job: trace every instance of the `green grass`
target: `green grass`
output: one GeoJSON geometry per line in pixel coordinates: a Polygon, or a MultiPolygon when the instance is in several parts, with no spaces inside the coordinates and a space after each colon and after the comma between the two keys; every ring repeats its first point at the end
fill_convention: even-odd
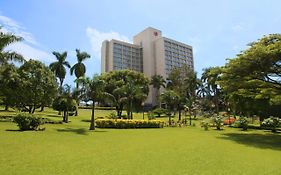
{"type": "MultiPolygon", "coordinates": [[[[186,174],[237,174],[241,175],[246,174],[253,174],[257,175],[262,174],[280,174],[281,150],[281,134],[272,134],[271,132],[260,130],[252,130],[244,132],[234,128],[225,128],[221,131],[210,129],[210,131],[204,131],[197,123],[197,127],[170,128],[156,129],[129,129],[125,130],[109,129],[98,129],[95,131],[89,131],[89,122],[84,121],[90,119],[90,110],[79,110],[79,117],[70,117],[70,123],[66,124],[53,124],[45,125],[46,131],[29,131],[23,132],[17,131],[17,127],[14,123],[6,122],[0,122],[0,175],[13,174],[13,175],[22,174],[47,174],[71,174],[111,174],[115,175],[122,174],[136,175],[145,174],[149,174],[153,175],[158,174],[177,174],[181,175],[186,174]]],[[[47,112],[37,114],[57,120],[61,120],[55,111],[47,110],[47,112]]],[[[112,111],[96,111],[97,117],[107,115],[112,111]]],[[[136,118],[142,118],[142,114],[137,114],[136,118]]],[[[7,115],[7,112],[0,112],[0,115],[7,115]]],[[[10,112],[9,115],[14,115],[14,112],[10,112]]]]}

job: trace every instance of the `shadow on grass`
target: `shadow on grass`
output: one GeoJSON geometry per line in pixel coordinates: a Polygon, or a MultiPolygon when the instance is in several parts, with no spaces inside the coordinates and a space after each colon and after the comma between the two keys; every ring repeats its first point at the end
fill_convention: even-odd
{"type": "Polygon", "coordinates": [[[218,137],[222,139],[234,141],[240,144],[244,144],[249,146],[258,147],[256,148],[271,149],[280,150],[281,152],[281,135],[279,134],[273,134],[269,133],[265,134],[260,134],[234,133],[227,133],[222,135],[224,136],[222,137],[218,137]]]}
{"type": "Polygon", "coordinates": [[[91,120],[89,119],[83,119],[80,121],[85,122],[91,122],[91,120]]]}
{"type": "Polygon", "coordinates": [[[7,129],[4,131],[15,132],[24,132],[22,130],[16,129],[7,129]]]}
{"type": "Polygon", "coordinates": [[[87,129],[83,128],[74,128],[76,129],[72,128],[67,128],[63,129],[57,129],[58,132],[70,132],[75,133],[81,135],[88,135],[89,132],[106,132],[108,131],[99,130],[95,130],[91,131],[87,129]]]}

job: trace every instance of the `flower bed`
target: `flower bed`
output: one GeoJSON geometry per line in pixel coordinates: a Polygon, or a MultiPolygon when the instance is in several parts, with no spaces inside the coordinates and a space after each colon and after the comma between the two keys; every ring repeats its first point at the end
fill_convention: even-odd
{"type": "Polygon", "coordinates": [[[163,128],[164,124],[164,122],[163,121],[155,120],[135,120],[117,119],[97,119],[96,122],[96,127],[99,128],[115,128],[122,129],[139,128],[163,128]]]}

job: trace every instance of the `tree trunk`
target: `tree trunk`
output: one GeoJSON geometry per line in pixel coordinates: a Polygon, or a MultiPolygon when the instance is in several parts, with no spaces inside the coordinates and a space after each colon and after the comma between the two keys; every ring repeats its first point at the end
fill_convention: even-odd
{"type": "Polygon", "coordinates": [[[89,130],[95,130],[95,117],[94,119],[95,111],[95,101],[93,101],[92,109],[91,122],[89,130]]]}
{"type": "Polygon", "coordinates": [[[45,107],[42,103],[40,111],[41,112],[45,111],[44,110],[44,106],[45,107]]]}
{"type": "Polygon", "coordinates": [[[179,121],[181,121],[181,110],[180,106],[178,106],[179,116],[179,121]]]}
{"type": "Polygon", "coordinates": [[[5,111],[8,111],[9,110],[9,106],[7,105],[5,105],[5,111]]]}
{"type": "Polygon", "coordinates": [[[34,104],[32,111],[32,114],[34,114],[36,108],[34,104]]]}

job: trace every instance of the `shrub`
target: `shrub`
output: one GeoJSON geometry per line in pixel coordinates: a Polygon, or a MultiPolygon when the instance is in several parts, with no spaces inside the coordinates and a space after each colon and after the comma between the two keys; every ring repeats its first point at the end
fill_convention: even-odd
{"type": "Polygon", "coordinates": [[[205,131],[207,131],[209,127],[209,123],[206,121],[202,121],[201,123],[201,127],[203,127],[205,131]]]}
{"type": "Polygon", "coordinates": [[[216,126],[217,130],[221,130],[221,128],[223,125],[223,118],[219,115],[217,115],[213,117],[213,124],[216,126]]]}
{"type": "Polygon", "coordinates": [[[272,117],[265,119],[262,123],[262,127],[267,128],[269,128],[273,131],[271,132],[276,132],[278,127],[280,127],[281,125],[281,119],[277,118],[279,117],[274,117],[270,116],[272,117]]]}
{"type": "Polygon", "coordinates": [[[118,117],[115,112],[112,112],[112,114],[111,112],[107,118],[112,119],[117,119],[118,117]]]}
{"type": "Polygon", "coordinates": [[[248,124],[249,122],[247,118],[245,117],[240,117],[238,121],[237,119],[233,125],[233,127],[240,128],[242,128],[244,131],[248,129],[248,124]]]}
{"type": "Polygon", "coordinates": [[[38,130],[40,126],[40,125],[44,124],[43,120],[41,118],[35,117],[29,114],[19,113],[21,114],[16,115],[14,118],[14,122],[17,123],[18,126],[20,130],[24,131],[27,130],[38,130]]]}
{"type": "Polygon", "coordinates": [[[169,111],[167,109],[161,108],[157,108],[155,109],[151,112],[155,115],[157,116],[155,117],[159,117],[157,118],[161,117],[161,115],[165,114],[169,111]]]}
{"type": "Polygon", "coordinates": [[[151,111],[150,113],[149,111],[148,116],[148,120],[154,120],[156,118],[151,111]]]}
{"type": "Polygon", "coordinates": [[[163,128],[164,124],[164,122],[157,120],[133,120],[115,119],[97,119],[96,122],[96,127],[99,128],[116,128],[121,129],[138,128],[163,128]]]}

